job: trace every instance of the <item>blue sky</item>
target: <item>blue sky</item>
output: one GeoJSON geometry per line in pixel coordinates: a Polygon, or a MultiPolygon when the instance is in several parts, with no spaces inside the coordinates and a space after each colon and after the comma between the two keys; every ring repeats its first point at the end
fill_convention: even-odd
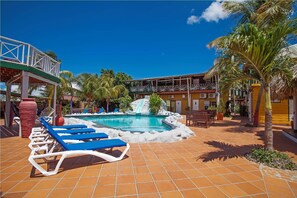
{"type": "Polygon", "coordinates": [[[74,74],[85,73],[99,73],[101,68],[112,69],[117,72],[125,72],[135,79],[153,77],[186,74],[205,72],[211,67],[216,56],[214,49],[209,49],[205,46],[217,37],[227,34],[235,24],[234,18],[228,17],[217,8],[213,1],[189,1],[185,2],[179,1],[155,1],[151,2],[143,1],[137,2],[133,1],[121,2],[94,1],[84,2],[79,1],[51,2],[37,1],[27,2],[19,1],[15,2],[9,1],[1,1],[1,35],[29,43],[43,51],[50,50],[54,51],[62,61],[61,70],[71,70],[74,74]]]}

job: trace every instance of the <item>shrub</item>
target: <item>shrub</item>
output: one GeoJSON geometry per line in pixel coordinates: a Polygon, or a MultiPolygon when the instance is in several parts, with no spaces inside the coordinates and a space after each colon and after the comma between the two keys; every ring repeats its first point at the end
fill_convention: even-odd
{"type": "Polygon", "coordinates": [[[125,96],[120,98],[119,99],[119,104],[120,102],[119,106],[120,110],[125,113],[127,110],[132,110],[131,104],[132,100],[132,98],[128,95],[125,96]]]}
{"type": "Polygon", "coordinates": [[[270,167],[282,169],[295,170],[297,170],[297,165],[293,162],[292,161],[288,155],[277,151],[271,151],[261,148],[256,148],[258,149],[253,149],[252,152],[246,155],[247,159],[258,163],[262,163],[270,167]]]}
{"type": "Polygon", "coordinates": [[[162,104],[162,100],[157,94],[153,93],[150,97],[149,104],[149,108],[151,113],[155,115],[158,113],[162,104]]]}

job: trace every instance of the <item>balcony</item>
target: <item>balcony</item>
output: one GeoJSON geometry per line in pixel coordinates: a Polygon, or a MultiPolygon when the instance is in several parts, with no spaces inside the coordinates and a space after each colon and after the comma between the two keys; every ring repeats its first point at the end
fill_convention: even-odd
{"type": "Polygon", "coordinates": [[[29,44],[19,41],[11,39],[6,37],[0,36],[0,60],[3,61],[27,66],[35,68],[41,71],[51,75],[55,77],[59,77],[60,67],[60,63],[47,55],[33,46],[29,44]]]}
{"type": "MultiPolygon", "coordinates": [[[[153,86],[134,86],[130,88],[130,91],[134,93],[139,93],[158,92],[172,92],[183,91],[187,91],[187,85],[177,85],[173,86],[157,86],[159,87],[153,86]]],[[[216,87],[215,83],[206,83],[202,84],[191,84],[189,88],[190,88],[190,91],[203,90],[215,90],[216,88],[216,87]]]]}

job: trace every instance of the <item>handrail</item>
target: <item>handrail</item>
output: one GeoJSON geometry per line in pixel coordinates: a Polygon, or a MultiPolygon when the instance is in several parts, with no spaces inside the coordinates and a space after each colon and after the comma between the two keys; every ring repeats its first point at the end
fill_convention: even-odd
{"type": "Polygon", "coordinates": [[[27,43],[23,42],[13,39],[5,37],[0,35],[0,60],[8,62],[12,62],[25,65],[36,68],[37,69],[54,76],[59,78],[60,66],[60,62],[54,59],[35,47],[27,43]]]}
{"type": "MultiPolygon", "coordinates": [[[[176,85],[174,86],[170,85],[168,86],[157,86],[159,87],[153,86],[134,86],[130,87],[130,91],[132,92],[136,92],[153,91],[162,91],[160,92],[167,91],[171,92],[176,91],[183,91],[187,90],[187,86],[185,85],[176,85]]],[[[202,83],[200,84],[190,84],[190,90],[215,90],[215,83],[202,83]]]]}

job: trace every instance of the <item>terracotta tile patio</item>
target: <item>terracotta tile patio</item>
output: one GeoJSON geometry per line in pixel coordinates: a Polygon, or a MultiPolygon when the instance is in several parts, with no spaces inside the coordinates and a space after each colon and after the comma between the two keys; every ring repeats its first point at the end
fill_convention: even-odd
{"type": "MultiPolygon", "coordinates": [[[[16,137],[17,132],[16,128],[8,130],[1,126],[1,191],[3,197],[135,197],[217,197],[297,197],[297,171],[282,171],[260,166],[245,159],[243,155],[251,149],[263,144],[263,127],[254,128],[245,126],[245,121],[237,118],[218,122],[209,128],[191,128],[197,135],[179,142],[171,143],[156,143],[132,144],[126,159],[115,163],[104,163],[99,159],[88,156],[68,158],[63,164],[61,171],[55,176],[45,177],[36,172],[31,175],[32,167],[27,159],[30,151],[28,147],[29,140],[16,137]]],[[[275,149],[287,153],[297,161],[297,144],[288,139],[281,134],[281,129],[277,128],[274,131],[274,140],[275,149]]]]}

